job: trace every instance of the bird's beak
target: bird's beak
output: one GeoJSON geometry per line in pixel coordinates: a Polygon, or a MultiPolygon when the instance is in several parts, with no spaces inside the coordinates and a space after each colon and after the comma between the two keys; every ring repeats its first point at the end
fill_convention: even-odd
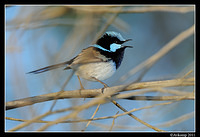
{"type": "MultiPolygon", "coordinates": [[[[133,48],[133,46],[126,46],[122,45],[122,48],[133,48]]],[[[131,41],[133,39],[128,39],[123,42],[131,41]]]]}
{"type": "MultiPolygon", "coordinates": [[[[133,48],[133,46],[122,46],[125,48],[133,48]]],[[[130,41],[133,39],[128,39],[126,40],[125,41],[125,42],[130,41]]]]}
{"type": "Polygon", "coordinates": [[[123,42],[131,41],[133,39],[128,39],[123,42]]]}
{"type": "Polygon", "coordinates": [[[133,46],[122,46],[122,48],[133,48],[133,46]]]}

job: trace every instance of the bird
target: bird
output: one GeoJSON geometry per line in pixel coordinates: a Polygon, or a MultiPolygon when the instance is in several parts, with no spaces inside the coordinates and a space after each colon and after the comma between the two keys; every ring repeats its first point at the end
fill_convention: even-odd
{"type": "Polygon", "coordinates": [[[129,46],[121,45],[128,41],[133,40],[131,39],[124,39],[121,35],[120,33],[113,31],[108,31],[103,34],[96,42],[96,43],[84,49],[76,56],[70,60],[57,64],[44,67],[27,73],[37,74],[41,73],[55,69],[62,67],[65,67],[64,70],[73,69],[78,78],[81,88],[81,89],[85,89],[84,88],[81,82],[80,77],[89,81],[94,81],[99,82],[105,86],[103,87],[108,87],[108,85],[102,81],[107,79],[113,75],[119,67],[120,66],[124,56],[124,52],[126,48],[132,48],[132,46],[129,46]]]}

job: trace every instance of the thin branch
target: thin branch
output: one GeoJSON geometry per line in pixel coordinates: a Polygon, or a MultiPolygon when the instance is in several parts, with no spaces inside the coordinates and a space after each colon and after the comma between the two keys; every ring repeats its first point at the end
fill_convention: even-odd
{"type": "Polygon", "coordinates": [[[144,68],[148,68],[152,66],[154,64],[166,54],[174,48],[180,43],[187,38],[193,34],[194,34],[195,25],[192,25],[191,27],[186,30],[185,30],[182,32],[169,42],[161,49],[156,53],[140,64],[138,65],[134,68],[128,72],[117,81],[119,82],[124,81],[128,79],[128,78],[144,68]]]}
{"type": "MultiPolygon", "coordinates": [[[[43,131],[49,127],[56,124],[66,120],[67,119],[71,118],[75,118],[80,111],[81,113],[81,111],[86,109],[92,106],[94,106],[100,104],[105,103],[109,100],[107,98],[115,93],[115,91],[111,91],[100,95],[99,97],[92,100],[82,105],[72,107],[74,108],[74,111],[67,115],[59,118],[54,121],[50,122],[38,129],[38,131],[43,131]]],[[[118,89],[117,91],[119,91],[118,89]]]]}
{"type": "MultiPolygon", "coordinates": [[[[70,110],[74,110],[74,111],[67,115],[59,118],[54,121],[48,123],[40,128],[38,131],[42,131],[53,125],[61,122],[66,120],[67,119],[71,118],[75,118],[80,111],[81,113],[81,111],[86,109],[92,106],[104,103],[108,102],[106,101],[110,101],[110,99],[108,100],[108,97],[121,90],[119,89],[114,90],[116,91],[112,91],[106,92],[104,90],[104,94],[101,94],[99,97],[92,100],[82,105],[76,106],[75,106],[68,108],[65,110],[64,111],[70,110]]],[[[57,112],[51,112],[50,111],[46,113],[36,117],[28,121],[17,126],[10,130],[8,131],[15,131],[20,129],[31,124],[40,119],[46,117],[46,116],[57,112]]],[[[155,131],[160,131],[158,130],[157,130],[155,131]]],[[[60,111],[59,111],[58,112],[62,112],[60,111]]],[[[139,119],[138,121],[140,122],[139,119]]],[[[150,127],[149,125],[148,127],[150,127]]]]}
{"type": "Polygon", "coordinates": [[[44,117],[47,116],[53,112],[48,111],[48,112],[45,113],[36,117],[21,124],[15,127],[10,130],[9,131],[9,132],[18,130],[19,129],[20,129],[29,125],[32,123],[34,123],[34,122],[39,120],[44,117]]]}
{"type": "MultiPolygon", "coordinates": [[[[133,112],[145,109],[149,109],[157,106],[164,105],[168,105],[175,102],[176,101],[171,102],[173,101],[170,102],[166,102],[152,105],[139,108],[135,108],[127,112],[121,113],[122,114],[118,114],[111,116],[107,116],[95,118],[89,119],[73,120],[63,121],[60,123],[72,123],[85,122],[97,120],[101,120],[113,118],[117,119],[115,118],[126,115],[133,112]]],[[[6,117],[7,120],[19,121],[20,122],[26,122],[30,120],[18,119],[19,118],[6,117]]],[[[33,122],[36,123],[44,123],[53,122],[51,121],[41,120],[37,120],[33,122]]],[[[63,110],[59,110],[50,112],[50,114],[59,113],[66,111],[68,110],[64,109],[66,110],[61,109],[63,110]]]]}
{"type": "Polygon", "coordinates": [[[59,91],[58,93],[55,97],[54,101],[50,109],[50,111],[52,111],[57,101],[57,99],[58,95],[62,94],[63,91],[64,93],[64,89],[67,85],[72,77],[74,73],[74,70],[70,75],[62,86],[61,89],[60,93],[59,91]]]}
{"type": "MultiPolygon", "coordinates": [[[[169,127],[174,125],[179,124],[193,117],[194,117],[194,112],[190,112],[190,113],[185,114],[177,118],[173,119],[169,121],[167,121],[161,124],[156,124],[156,126],[161,127],[169,127]],[[172,122],[173,124],[173,125],[171,124],[172,122]]],[[[119,125],[115,125],[114,128],[129,130],[133,131],[137,131],[141,130],[143,131],[148,128],[145,126],[133,126],[119,125]]],[[[109,127],[108,125],[100,123],[93,122],[90,124],[104,129],[108,129],[109,127]]]]}
{"type": "Polygon", "coordinates": [[[97,6],[90,7],[92,6],[86,7],[88,6],[70,6],[69,8],[75,9],[75,10],[83,12],[87,12],[100,13],[134,13],[157,12],[157,11],[170,12],[186,13],[189,12],[194,11],[194,6],[187,6],[183,7],[175,6],[125,6],[125,5],[123,6],[127,8],[125,8],[122,10],[117,9],[118,6],[110,7],[112,6],[95,7],[97,6]]]}
{"type": "MultiPolygon", "coordinates": [[[[113,127],[114,126],[116,117],[114,117],[112,123],[111,127],[110,127],[109,131],[112,131],[113,127]]],[[[116,116],[119,112],[119,111],[115,114],[116,116]]]]}
{"type": "Polygon", "coordinates": [[[176,100],[182,98],[185,100],[193,100],[196,98],[192,95],[188,96],[132,96],[125,98],[122,99],[134,100],[138,100],[153,101],[167,101],[176,100]]]}
{"type": "MultiPolygon", "coordinates": [[[[82,122],[86,122],[95,120],[99,120],[111,118],[116,118],[120,116],[121,116],[137,111],[144,109],[149,109],[157,106],[164,105],[168,105],[177,101],[170,101],[172,102],[168,102],[156,104],[148,106],[143,107],[141,108],[135,109],[135,108],[127,112],[120,114],[119,114],[112,116],[108,116],[96,118],[90,119],[81,120],[67,121],[63,121],[59,123],[67,123],[82,122]]],[[[57,110],[59,111],[49,112],[48,112],[37,117],[31,120],[27,120],[19,119],[14,118],[6,117],[6,119],[18,121],[25,122],[27,123],[23,123],[9,131],[14,131],[23,127],[26,125],[32,123],[30,122],[41,123],[48,123],[53,121],[45,121],[37,119],[40,118],[47,116],[48,114],[52,114],[56,113],[63,112],[63,110],[57,110]]],[[[68,111],[66,110],[71,110],[71,108],[69,108],[64,110],[68,111]]],[[[180,122],[183,122],[179,120],[177,120],[180,122]]],[[[182,115],[181,118],[182,120],[182,115]]],[[[163,125],[162,123],[161,125],[163,125]]]]}
{"type": "MultiPolygon", "coordinates": [[[[164,132],[164,130],[162,130],[156,127],[151,125],[144,121],[140,119],[131,113],[128,113],[128,115],[137,121],[150,128],[156,131],[160,132],[164,132]]],[[[125,112],[129,112],[114,100],[110,99],[112,100],[110,101],[123,111],[125,112]]]]}
{"type": "MultiPolygon", "coordinates": [[[[120,105],[114,100],[110,97],[112,95],[117,92],[124,91],[122,90],[127,89],[131,86],[134,86],[131,84],[129,85],[123,86],[122,89],[119,89],[119,88],[113,91],[109,91],[109,93],[105,88],[104,94],[101,95],[97,98],[90,101],[89,102],[79,106],[73,107],[73,109],[74,111],[70,113],[70,114],[63,117],[59,118],[56,120],[48,123],[40,128],[39,129],[38,131],[42,131],[55,124],[60,123],[66,120],[67,119],[76,117],[78,113],[90,107],[98,104],[107,102],[106,100],[108,99],[119,108],[123,111],[125,112],[129,112],[127,110],[120,105]]],[[[134,115],[130,113],[127,114],[139,122],[152,129],[156,131],[160,131],[161,132],[165,130],[162,130],[145,122],[134,115]]],[[[44,114],[35,118],[20,125],[10,130],[10,131],[14,131],[23,127],[27,125],[27,123],[30,124],[33,122],[38,120],[44,117],[45,116],[49,115],[48,113],[45,115],[44,114]]],[[[182,80],[177,80],[182,84],[180,85],[184,85],[183,82],[187,79],[180,79],[182,80]]],[[[163,83],[163,85],[161,85],[161,87],[166,84],[163,83]]],[[[167,86],[168,85],[170,84],[168,82],[167,86]]],[[[190,80],[191,82],[191,77],[190,80]]],[[[144,87],[144,82],[143,85],[144,87]]],[[[139,84],[141,84],[140,82],[139,84]]],[[[169,79],[168,81],[169,82],[169,79]]]]}
{"type": "Polygon", "coordinates": [[[190,113],[185,114],[179,117],[169,121],[159,124],[156,124],[160,127],[168,127],[173,126],[180,123],[193,117],[194,117],[194,112],[190,112],[190,113]]]}
{"type": "MultiPolygon", "coordinates": [[[[96,109],[91,118],[92,119],[93,119],[99,109],[100,105],[99,103],[96,109]]],[[[88,121],[88,122],[85,127],[82,131],[85,131],[91,122],[92,121],[88,121]]]]}
{"type": "MultiPolygon", "coordinates": [[[[87,89],[83,90],[63,91],[59,91],[63,93],[59,94],[59,92],[51,93],[37,96],[31,97],[26,98],[8,102],[6,104],[6,110],[22,107],[35,104],[36,103],[38,103],[53,100],[58,99],[77,98],[93,98],[99,96],[101,93],[102,95],[102,89],[87,89]]],[[[123,85],[105,88],[103,93],[116,91],[120,92],[132,90],[148,88],[168,87],[185,86],[193,86],[194,84],[194,78],[188,78],[186,79],[179,79],[167,80],[159,81],[143,82],[135,83],[128,85],[123,85]]]]}
{"type": "MultiPolygon", "coordinates": [[[[96,35],[93,41],[91,42],[94,43],[95,43],[100,36],[105,32],[110,25],[114,22],[118,15],[118,12],[117,12],[114,14],[110,15],[108,20],[106,22],[102,27],[98,33],[96,35]]],[[[118,7],[118,10],[121,11],[123,7],[118,7]]]]}

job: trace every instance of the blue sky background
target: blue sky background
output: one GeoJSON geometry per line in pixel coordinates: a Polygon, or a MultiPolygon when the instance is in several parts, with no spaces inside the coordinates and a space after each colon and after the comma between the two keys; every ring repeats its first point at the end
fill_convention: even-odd
{"type": "MultiPolygon", "coordinates": [[[[78,54],[81,50],[91,45],[96,35],[105,24],[111,14],[89,13],[75,11],[73,8],[67,8],[63,6],[12,6],[5,8],[5,16],[6,28],[5,37],[6,41],[5,45],[6,49],[5,63],[5,97],[6,101],[10,101],[23,98],[60,91],[60,89],[72,72],[71,70],[63,71],[62,69],[58,69],[48,72],[36,75],[25,74],[28,72],[45,66],[63,62],[72,58],[78,54]]],[[[143,61],[147,59],[158,51],[166,44],[181,32],[191,27],[194,23],[194,11],[184,13],[168,12],[120,13],[117,18],[105,31],[115,31],[120,32],[125,39],[134,39],[126,44],[133,45],[134,48],[126,50],[123,62],[115,74],[104,82],[111,86],[116,85],[117,80],[127,72],[138,65],[143,61]]],[[[158,61],[147,73],[142,80],[143,81],[170,79],[174,78],[182,72],[186,72],[194,66],[194,36],[190,36],[158,61]]],[[[195,110],[194,105],[194,101],[190,100],[183,100],[172,104],[134,112],[134,114],[150,124],[154,125],[172,120],[195,110]]],[[[40,103],[29,106],[16,109],[5,112],[7,117],[11,117],[25,119],[30,119],[36,116],[47,112],[50,108],[53,102],[48,100],[48,102],[40,103]]],[[[115,119],[115,125],[129,126],[126,128],[114,128],[113,131],[152,131],[150,128],[136,129],[142,125],[128,116],[122,116],[115,119]]],[[[195,131],[195,126],[194,124],[195,118],[193,117],[176,125],[160,128],[169,131],[195,131]]],[[[47,131],[81,131],[87,123],[63,124],[57,124],[47,129],[47,131]]],[[[118,102],[128,110],[134,109],[162,102],[144,101],[117,100],[118,102]]],[[[101,106],[95,117],[115,115],[118,112],[123,113],[111,103],[107,103],[101,106]]],[[[58,100],[54,109],[66,108],[71,106],[85,103],[91,99],[65,99],[63,100],[58,100]]],[[[102,127],[113,125],[111,119],[97,121],[89,126],[86,131],[107,131],[108,129],[102,127]]],[[[77,77],[74,75],[64,90],[74,90],[80,88],[77,77]]],[[[79,117],[86,119],[91,117],[96,107],[94,106],[80,113],[79,117]]],[[[82,80],[84,87],[88,89],[100,88],[103,86],[96,82],[90,82],[82,80]]],[[[20,124],[22,122],[5,120],[5,129],[6,131],[20,124]]],[[[34,131],[44,124],[35,123],[27,127],[18,131],[34,131]]],[[[44,120],[54,120],[69,113],[67,112],[53,115],[44,118],[44,120]]],[[[174,89],[192,92],[194,87],[180,87],[174,89]]],[[[139,72],[129,78],[125,83],[133,81],[139,76],[139,72]]],[[[162,93],[152,92],[144,95],[163,95],[162,93]]],[[[134,7],[134,5],[128,7],[134,7]]]]}

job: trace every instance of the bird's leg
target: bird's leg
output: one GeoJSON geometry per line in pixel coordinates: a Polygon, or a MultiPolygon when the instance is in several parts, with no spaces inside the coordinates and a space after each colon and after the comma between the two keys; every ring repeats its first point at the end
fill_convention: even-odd
{"type": "Polygon", "coordinates": [[[92,77],[93,79],[104,85],[104,88],[110,87],[108,85],[94,77],[92,77]]]}
{"type": "MultiPolygon", "coordinates": [[[[110,87],[108,85],[94,77],[92,77],[93,79],[104,85],[104,87],[102,89],[102,93],[103,93],[105,88],[110,87]]],[[[118,93],[113,94],[115,95],[111,95],[114,96],[120,94],[118,93]]]]}
{"type": "MultiPolygon", "coordinates": [[[[84,90],[85,89],[82,84],[79,76],[77,75],[80,85],[80,89],[81,87],[80,92],[80,96],[81,94],[81,90],[84,90]]],[[[85,97],[84,100],[85,102],[85,97]]]]}
{"type": "Polygon", "coordinates": [[[85,89],[82,84],[79,76],[77,75],[80,85],[81,90],[84,90],[85,89]]]}
{"type": "Polygon", "coordinates": [[[108,85],[94,77],[92,77],[93,79],[104,85],[104,87],[102,89],[102,94],[104,90],[104,89],[110,86],[108,86],[108,85]]]}

